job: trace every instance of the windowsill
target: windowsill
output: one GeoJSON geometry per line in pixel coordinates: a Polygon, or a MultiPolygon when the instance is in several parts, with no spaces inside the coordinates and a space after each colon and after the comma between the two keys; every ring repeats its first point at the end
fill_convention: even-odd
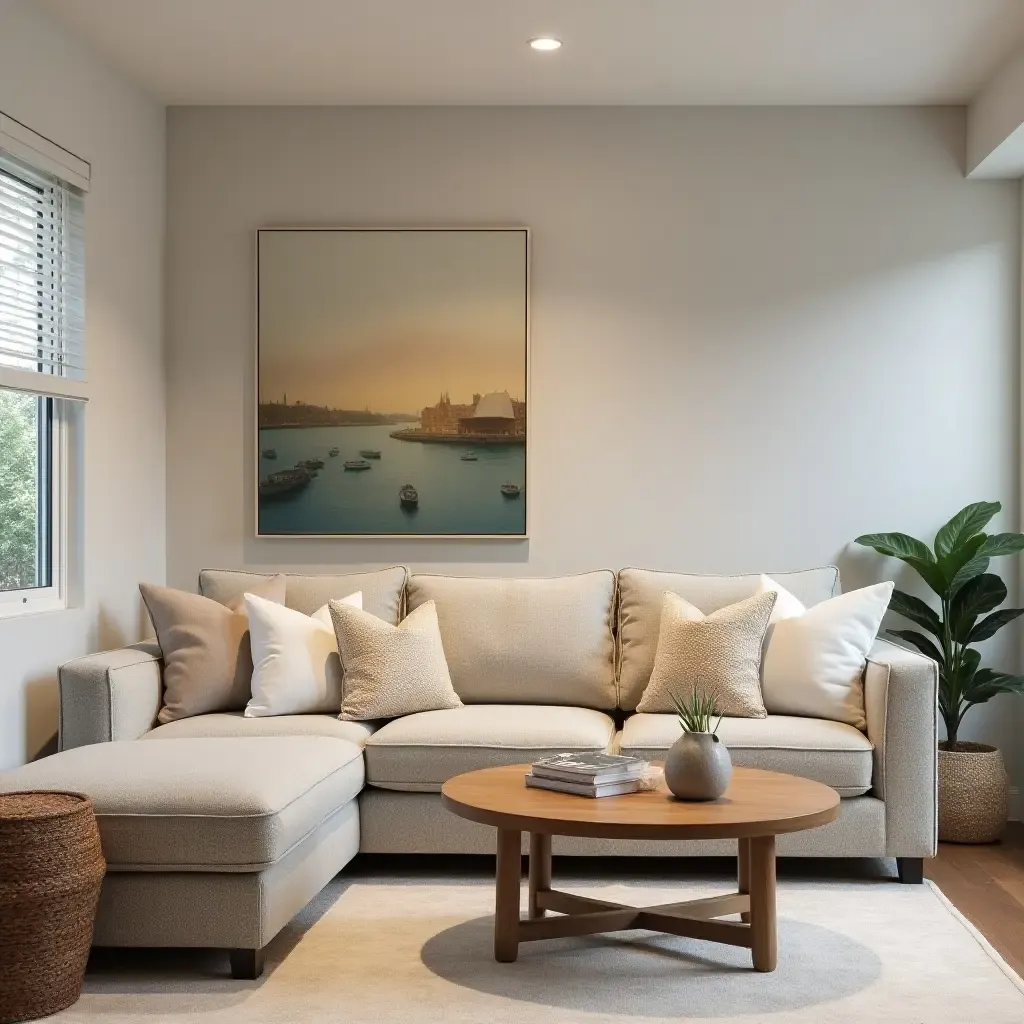
{"type": "Polygon", "coordinates": [[[3,602],[0,602],[0,625],[7,621],[14,621],[45,616],[55,616],[61,613],[75,610],[62,600],[55,600],[51,603],[40,601],[23,604],[10,602],[10,607],[5,607],[3,602]]]}

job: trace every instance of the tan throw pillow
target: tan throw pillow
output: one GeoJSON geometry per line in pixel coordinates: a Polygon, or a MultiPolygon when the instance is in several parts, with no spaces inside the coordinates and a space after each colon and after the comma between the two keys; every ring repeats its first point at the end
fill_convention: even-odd
{"type": "MultiPolygon", "coordinates": [[[[250,647],[249,626],[242,596],[227,606],[201,596],[160,586],[141,584],[140,591],[154,625],[164,662],[163,680],[164,684],[163,704],[157,719],[162,723],[206,713],[243,709],[249,700],[253,666],[250,647]]],[[[286,577],[279,575],[252,586],[252,593],[279,604],[284,604],[286,577]]]]}
{"type": "Polygon", "coordinates": [[[431,600],[414,610],[397,627],[359,609],[331,600],[329,606],[334,625],[343,672],[340,719],[358,721],[397,717],[424,711],[462,707],[462,703],[453,688],[439,630],[435,604],[431,600]]]}
{"type": "Polygon", "coordinates": [[[715,695],[718,713],[731,717],[767,718],[761,692],[759,676],[763,641],[777,596],[775,592],[764,593],[721,609],[705,617],[696,607],[672,592],[666,592],[663,599],[658,642],[652,675],[637,708],[638,712],[669,713],[675,710],[671,696],[687,701],[698,688],[701,693],[715,695]]]}

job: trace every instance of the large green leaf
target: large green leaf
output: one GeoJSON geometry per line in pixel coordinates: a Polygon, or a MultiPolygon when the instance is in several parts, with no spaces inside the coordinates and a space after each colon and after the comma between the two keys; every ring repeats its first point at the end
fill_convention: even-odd
{"type": "Polygon", "coordinates": [[[952,708],[958,708],[962,700],[962,695],[965,690],[970,687],[980,665],[980,654],[977,650],[965,649],[962,653],[955,670],[946,677],[942,682],[944,701],[945,705],[952,708]]]}
{"type": "Polygon", "coordinates": [[[978,555],[991,558],[1014,554],[1024,551],[1024,534],[1016,533],[1002,533],[986,537],[983,546],[978,550],[978,555]]]}
{"type": "Polygon", "coordinates": [[[979,670],[981,658],[980,652],[973,649],[964,649],[961,654],[960,661],[957,667],[955,675],[958,682],[961,686],[967,685],[979,670]]]}
{"type": "Polygon", "coordinates": [[[977,556],[960,568],[949,582],[947,596],[952,599],[961,588],[973,579],[987,572],[990,560],[986,557],[977,556]]]}
{"type": "Polygon", "coordinates": [[[914,558],[905,558],[904,561],[914,569],[925,582],[939,597],[944,599],[948,597],[949,583],[939,565],[932,561],[925,561],[914,558]]]}
{"type": "Polygon", "coordinates": [[[978,643],[991,637],[1001,628],[1024,613],[1024,609],[1010,608],[998,610],[989,615],[973,626],[965,642],[971,644],[978,643]]]}
{"type": "Polygon", "coordinates": [[[935,551],[939,559],[947,556],[961,544],[983,530],[988,523],[1001,509],[1000,502],[977,502],[967,506],[951,518],[938,532],[935,539],[935,551]]]}
{"type": "Polygon", "coordinates": [[[889,605],[889,609],[911,620],[939,638],[942,634],[942,624],[937,612],[923,601],[896,588],[892,593],[889,605]]]}
{"type": "Polygon", "coordinates": [[[873,548],[879,553],[904,560],[917,559],[927,562],[935,562],[935,558],[930,548],[921,541],[906,534],[897,532],[885,533],[866,534],[856,538],[855,543],[873,548]]]}
{"type": "Polygon", "coordinates": [[[892,635],[898,637],[911,644],[927,657],[941,664],[943,663],[943,656],[939,649],[929,638],[914,630],[887,630],[892,635]]]}
{"type": "Polygon", "coordinates": [[[1004,602],[1007,596],[1007,589],[1000,577],[994,574],[984,573],[970,579],[957,591],[950,604],[949,613],[950,625],[957,642],[965,643],[979,616],[991,611],[1004,602]]]}
{"type": "Polygon", "coordinates": [[[962,690],[961,699],[972,705],[983,703],[1000,693],[1011,693],[1024,694],[1024,677],[1000,672],[986,668],[978,671],[974,676],[969,685],[962,690]]]}
{"type": "Polygon", "coordinates": [[[961,543],[947,555],[940,557],[938,562],[947,583],[953,580],[959,570],[977,556],[988,538],[983,534],[978,534],[961,543]]]}
{"type": "Polygon", "coordinates": [[[884,555],[898,558],[914,568],[926,583],[940,596],[944,596],[949,582],[942,572],[930,548],[921,541],[906,534],[895,532],[887,533],[866,534],[856,538],[855,543],[870,547],[884,555]]]}

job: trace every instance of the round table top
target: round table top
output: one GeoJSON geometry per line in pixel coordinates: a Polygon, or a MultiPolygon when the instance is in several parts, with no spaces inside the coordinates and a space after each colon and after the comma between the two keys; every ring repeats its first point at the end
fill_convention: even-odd
{"type": "Polygon", "coordinates": [[[662,783],[660,790],[609,797],[591,798],[525,787],[524,777],[531,766],[524,764],[478,770],[457,776],[442,785],[442,804],[460,817],[499,828],[548,834],[602,838],[669,839],[745,838],[780,834],[818,827],[838,818],[840,797],[832,788],[810,780],[775,772],[739,767],[734,768],[729,788],[719,800],[705,802],[687,802],[674,799],[662,783]]]}

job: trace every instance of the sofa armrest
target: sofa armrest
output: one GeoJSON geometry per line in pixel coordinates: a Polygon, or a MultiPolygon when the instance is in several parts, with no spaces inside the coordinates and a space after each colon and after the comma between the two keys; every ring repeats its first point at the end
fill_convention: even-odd
{"type": "Polygon", "coordinates": [[[938,667],[933,660],[884,640],[877,640],[869,655],[864,680],[865,699],[868,736],[874,745],[873,794],[885,801],[886,845],[888,855],[896,857],[929,857],[935,855],[937,843],[937,723],[938,667]]]}
{"type": "Polygon", "coordinates": [[[161,650],[155,642],[144,642],[117,650],[83,657],[62,665],[59,670],[59,749],[63,750],[99,742],[136,739],[155,726],[162,701],[162,669],[161,650]]]}

